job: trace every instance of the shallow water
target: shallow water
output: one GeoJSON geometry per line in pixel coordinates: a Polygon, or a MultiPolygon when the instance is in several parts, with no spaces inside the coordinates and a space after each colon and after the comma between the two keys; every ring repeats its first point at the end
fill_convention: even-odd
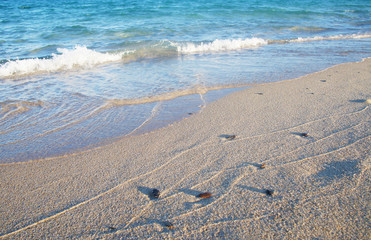
{"type": "Polygon", "coordinates": [[[211,92],[209,90],[283,80],[320,70],[339,63],[357,61],[370,56],[371,46],[370,1],[292,1],[288,3],[280,1],[123,1],[72,0],[58,1],[29,1],[1,1],[0,9],[0,162],[14,162],[58,155],[83,148],[96,146],[128,134],[136,134],[164,126],[202,108],[208,102],[233,91],[233,89],[211,92]]]}

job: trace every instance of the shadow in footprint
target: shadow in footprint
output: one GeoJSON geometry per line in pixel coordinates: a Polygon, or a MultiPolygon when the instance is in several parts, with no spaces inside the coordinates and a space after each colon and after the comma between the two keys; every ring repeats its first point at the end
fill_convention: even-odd
{"type": "Polygon", "coordinates": [[[252,187],[245,186],[241,185],[235,185],[238,187],[251,191],[261,193],[265,194],[263,193],[265,193],[265,189],[260,189],[252,187]]]}
{"type": "Polygon", "coordinates": [[[177,190],[180,192],[182,192],[186,194],[194,196],[199,201],[191,202],[185,202],[184,204],[187,210],[193,207],[193,205],[200,205],[204,206],[212,202],[212,197],[208,198],[204,198],[202,199],[196,197],[200,194],[203,193],[203,192],[186,188],[184,188],[177,190]]]}
{"type": "Polygon", "coordinates": [[[295,135],[299,137],[305,138],[309,138],[309,136],[310,138],[309,133],[305,132],[292,132],[291,134],[295,135]]]}
{"type": "Polygon", "coordinates": [[[105,225],[104,228],[103,233],[107,234],[116,232],[117,230],[118,232],[118,228],[113,226],[114,225],[105,225]]]}
{"type": "Polygon", "coordinates": [[[193,208],[194,205],[201,205],[201,207],[203,207],[211,203],[212,201],[212,197],[208,198],[202,198],[204,199],[196,198],[200,200],[198,200],[194,202],[185,202],[184,205],[186,209],[190,209],[193,208]]]}
{"type": "Polygon", "coordinates": [[[221,134],[223,135],[219,135],[218,137],[223,138],[227,140],[232,140],[236,138],[236,135],[228,134],[221,134]]]}
{"type": "Polygon", "coordinates": [[[349,100],[349,102],[356,103],[362,103],[366,102],[366,99],[355,99],[353,100],[349,100]]]}
{"type": "Polygon", "coordinates": [[[172,223],[168,221],[164,221],[152,218],[144,218],[146,219],[141,219],[141,220],[137,222],[132,224],[132,226],[133,228],[145,226],[153,224],[157,224],[161,226],[162,226],[164,231],[167,231],[173,228],[173,224],[172,223]]]}
{"type": "Polygon", "coordinates": [[[186,188],[183,188],[178,190],[180,192],[182,192],[189,195],[195,196],[195,197],[201,193],[203,192],[195,190],[194,190],[186,188]]]}
{"type": "Polygon", "coordinates": [[[354,160],[355,161],[336,161],[328,163],[322,171],[318,172],[317,177],[322,181],[324,185],[326,185],[330,183],[336,179],[340,179],[346,177],[350,177],[360,172],[359,164],[358,161],[354,160]]]}
{"type": "Polygon", "coordinates": [[[226,170],[237,169],[238,169],[250,166],[257,167],[255,168],[261,169],[261,166],[264,164],[253,163],[247,162],[245,162],[235,167],[231,167],[226,169],[226,170]]]}
{"type": "Polygon", "coordinates": [[[245,189],[249,191],[260,193],[265,195],[269,197],[273,197],[276,199],[274,200],[280,199],[283,197],[278,197],[275,192],[274,190],[270,189],[260,189],[253,187],[246,186],[240,185],[235,185],[238,187],[245,189]]]}

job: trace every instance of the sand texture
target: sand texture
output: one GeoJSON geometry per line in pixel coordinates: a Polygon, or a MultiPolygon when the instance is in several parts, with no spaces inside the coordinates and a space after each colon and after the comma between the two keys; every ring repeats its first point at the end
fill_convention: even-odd
{"type": "Polygon", "coordinates": [[[125,137],[114,143],[95,149],[63,157],[12,164],[0,164],[0,239],[370,239],[371,176],[370,141],[371,126],[370,121],[371,75],[371,58],[361,62],[342,64],[322,71],[292,80],[255,86],[230,95],[210,104],[200,112],[167,127],[143,135],[125,137]],[[161,192],[157,199],[151,192],[155,188],[161,192]],[[210,193],[211,197],[199,198],[199,193],[210,193]]]}

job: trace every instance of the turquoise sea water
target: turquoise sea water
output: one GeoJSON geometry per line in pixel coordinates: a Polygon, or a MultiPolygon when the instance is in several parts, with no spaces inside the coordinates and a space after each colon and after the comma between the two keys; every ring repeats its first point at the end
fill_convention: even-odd
{"type": "Polygon", "coordinates": [[[342,1],[234,1],[180,0],[176,1],[62,0],[58,1],[28,0],[19,1],[3,0],[0,4],[0,163],[14,162],[58,155],[81,148],[98,145],[115,137],[143,132],[154,127],[160,127],[198,110],[208,102],[229,92],[227,90],[209,91],[215,89],[288,79],[326,68],[339,63],[360,60],[371,55],[371,2],[366,0],[342,1]]]}

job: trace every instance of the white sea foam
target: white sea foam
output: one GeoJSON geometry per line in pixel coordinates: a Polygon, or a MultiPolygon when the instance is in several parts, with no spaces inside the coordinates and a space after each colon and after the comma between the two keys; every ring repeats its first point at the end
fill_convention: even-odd
{"type": "Polygon", "coordinates": [[[54,72],[58,71],[69,70],[79,67],[85,68],[89,68],[95,66],[99,64],[121,60],[123,56],[127,54],[127,52],[123,52],[115,54],[107,53],[102,53],[92,50],[88,49],[84,46],[76,46],[72,49],[67,49],[61,48],[57,49],[59,54],[52,54],[52,58],[47,58],[39,59],[39,58],[10,61],[0,66],[0,77],[9,77],[26,75],[45,72],[54,72]]]}
{"type": "Polygon", "coordinates": [[[216,52],[232,50],[245,49],[255,48],[263,45],[267,45],[268,41],[264,39],[258,38],[247,38],[245,39],[228,39],[220,40],[218,39],[211,42],[203,43],[205,42],[198,43],[194,43],[190,42],[186,43],[178,43],[174,44],[177,48],[178,53],[187,54],[199,53],[208,52],[216,52]]]}
{"type": "Polygon", "coordinates": [[[184,54],[205,53],[219,52],[223,51],[243,49],[247,49],[256,48],[260,46],[277,43],[294,43],[314,41],[329,40],[355,39],[371,38],[371,34],[351,34],[349,35],[320,36],[318,36],[305,38],[301,37],[294,39],[273,40],[258,38],[234,39],[215,40],[211,42],[204,42],[196,43],[192,42],[180,43],[173,43],[171,44],[177,48],[178,53],[184,54]]]}
{"type": "Polygon", "coordinates": [[[352,34],[348,35],[342,35],[324,36],[320,36],[310,37],[304,38],[300,37],[296,39],[292,39],[286,41],[288,42],[305,42],[314,41],[329,40],[333,40],[352,39],[358,39],[367,38],[371,38],[371,34],[352,34]]]}

